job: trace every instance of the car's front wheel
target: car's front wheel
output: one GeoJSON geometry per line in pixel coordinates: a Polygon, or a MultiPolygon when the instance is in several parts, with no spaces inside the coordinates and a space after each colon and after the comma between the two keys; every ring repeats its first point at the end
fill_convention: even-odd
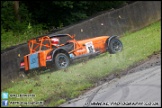
{"type": "Polygon", "coordinates": [[[123,47],[123,46],[122,42],[118,39],[117,38],[113,38],[113,40],[112,38],[109,44],[108,49],[110,54],[114,54],[118,52],[122,51],[123,47]]]}
{"type": "Polygon", "coordinates": [[[68,56],[66,54],[62,53],[58,53],[55,57],[54,61],[55,63],[55,67],[58,69],[63,69],[69,66],[70,62],[70,60],[68,56]]]}

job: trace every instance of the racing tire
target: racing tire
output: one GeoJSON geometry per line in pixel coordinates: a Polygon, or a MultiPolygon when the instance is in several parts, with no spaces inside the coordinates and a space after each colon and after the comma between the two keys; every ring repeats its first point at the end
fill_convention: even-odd
{"type": "Polygon", "coordinates": [[[70,60],[68,56],[66,54],[62,53],[58,53],[55,57],[54,62],[55,63],[55,67],[58,69],[64,69],[69,66],[70,62],[70,60]]]}
{"type": "Polygon", "coordinates": [[[123,47],[123,46],[122,42],[118,39],[117,38],[113,38],[113,40],[112,38],[109,44],[108,49],[110,54],[114,54],[118,52],[122,51],[123,47]]]}

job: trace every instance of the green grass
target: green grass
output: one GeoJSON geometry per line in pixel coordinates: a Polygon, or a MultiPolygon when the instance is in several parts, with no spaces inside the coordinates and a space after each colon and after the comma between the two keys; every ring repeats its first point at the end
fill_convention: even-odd
{"type": "Polygon", "coordinates": [[[3,91],[7,92],[10,94],[20,94],[22,93],[29,94],[29,91],[33,91],[31,92],[37,96],[33,98],[9,98],[9,102],[12,101],[44,101],[44,106],[58,106],[63,103],[70,99],[75,98],[86,91],[87,90],[93,87],[94,87],[95,83],[98,80],[104,77],[113,72],[119,72],[127,68],[135,63],[145,59],[150,55],[151,55],[156,51],[160,51],[161,49],[161,28],[160,21],[157,22],[145,28],[133,33],[128,33],[120,38],[123,44],[124,48],[122,52],[116,54],[112,54],[106,53],[100,55],[93,59],[81,63],[77,63],[68,67],[68,68],[64,70],[60,70],[53,72],[47,72],[43,74],[38,75],[31,78],[26,78],[22,81],[13,82],[11,87],[4,89],[3,91]]]}

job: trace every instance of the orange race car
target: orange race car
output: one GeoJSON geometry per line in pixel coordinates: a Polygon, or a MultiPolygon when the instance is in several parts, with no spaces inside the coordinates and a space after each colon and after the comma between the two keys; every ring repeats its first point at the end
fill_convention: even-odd
{"type": "Polygon", "coordinates": [[[59,34],[55,35],[41,36],[42,37],[32,39],[28,41],[28,45],[30,53],[31,54],[25,55],[23,60],[20,64],[20,69],[26,71],[27,71],[38,68],[45,67],[49,67],[51,66],[56,68],[57,69],[63,69],[67,67],[68,67],[71,62],[72,61],[78,58],[80,58],[88,56],[96,55],[107,52],[107,50],[110,54],[114,54],[118,52],[122,51],[123,47],[122,43],[118,38],[118,36],[101,36],[87,39],[81,40],[75,40],[75,35],[63,34],[59,34]]]}

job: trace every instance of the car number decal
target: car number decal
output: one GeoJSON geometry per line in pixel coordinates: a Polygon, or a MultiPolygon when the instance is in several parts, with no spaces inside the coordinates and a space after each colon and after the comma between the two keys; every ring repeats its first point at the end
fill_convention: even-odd
{"type": "Polygon", "coordinates": [[[36,53],[29,56],[29,68],[31,69],[38,68],[39,67],[38,58],[38,53],[36,53]]]}
{"type": "Polygon", "coordinates": [[[94,46],[92,42],[93,41],[85,43],[86,48],[88,53],[92,53],[95,52],[94,46]]]}

